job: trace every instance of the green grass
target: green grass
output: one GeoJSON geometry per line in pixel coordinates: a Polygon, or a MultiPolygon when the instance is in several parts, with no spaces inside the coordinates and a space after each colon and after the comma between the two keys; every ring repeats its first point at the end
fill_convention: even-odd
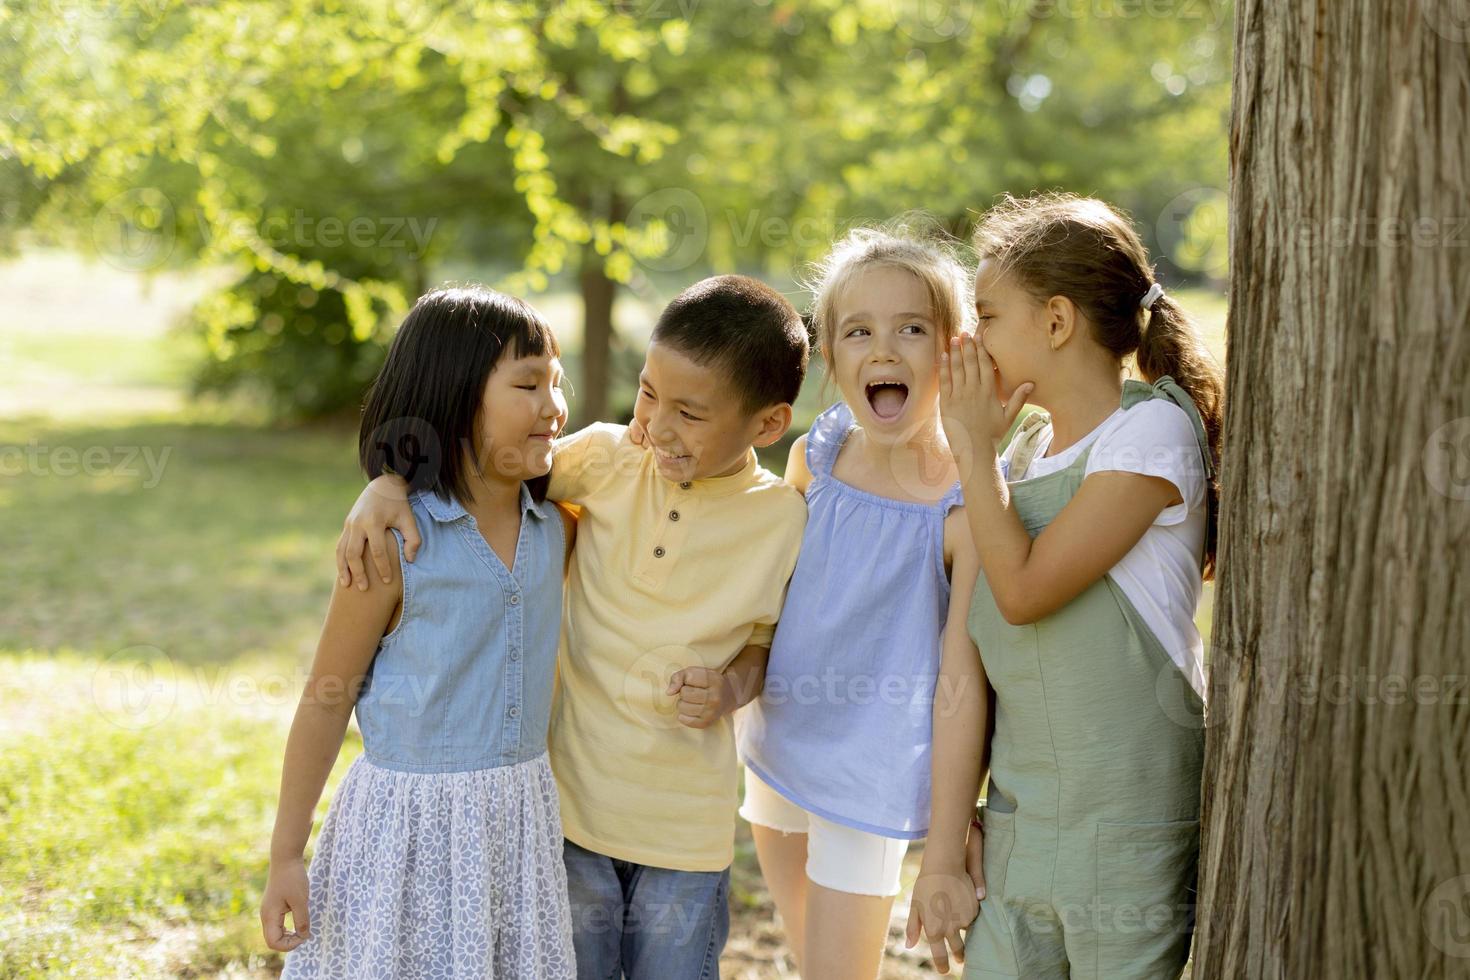
{"type": "Polygon", "coordinates": [[[191,364],[190,345],[185,338],[166,335],[162,336],[129,337],[98,331],[94,333],[22,334],[13,338],[6,344],[6,355],[17,362],[21,369],[34,366],[66,371],[81,380],[92,382],[104,380],[107,384],[167,387],[181,387],[187,382],[191,364]]]}
{"type": "MultiPolygon", "coordinates": [[[[104,447],[113,465],[91,475],[48,464],[0,481],[0,518],[7,526],[7,560],[0,564],[0,710],[6,718],[0,758],[0,976],[273,975],[281,960],[263,947],[256,919],[286,728],[331,588],[331,546],[345,509],[362,485],[354,470],[351,434],[341,431],[276,431],[167,420],[108,426],[0,424],[0,446],[45,446],[52,461],[57,447],[104,447]],[[120,474],[123,449],[150,449],[162,470],[120,474]]],[[[353,738],[338,763],[339,775],[358,749],[353,738]]]]}
{"type": "Polygon", "coordinates": [[[340,430],[283,432],[222,425],[159,421],[110,426],[0,423],[0,446],[12,446],[11,470],[19,466],[14,447],[33,452],[24,474],[0,481],[0,513],[24,517],[8,521],[7,560],[0,564],[0,585],[8,599],[0,620],[0,649],[73,647],[104,652],[146,643],[186,662],[226,662],[245,654],[284,649],[299,651],[314,637],[332,580],[331,547],[343,516],[362,485],[355,468],[353,434],[340,430]],[[89,475],[57,451],[64,447],[108,461],[89,475]]]}
{"type": "MultiPolygon", "coordinates": [[[[331,588],[331,550],[343,513],[362,485],[354,463],[354,434],[341,429],[274,430],[215,420],[218,410],[180,407],[191,354],[188,340],[167,329],[198,289],[178,276],[147,284],[110,268],[46,253],[0,268],[0,290],[13,297],[0,326],[0,367],[10,383],[0,393],[0,518],[5,529],[6,559],[0,567],[0,806],[0,977],[275,976],[282,962],[261,941],[257,916],[286,731],[331,588]]],[[[361,748],[350,733],[332,785],[361,748]]]]}
{"type": "MultiPolygon", "coordinates": [[[[0,756],[0,933],[0,976],[80,975],[105,977],[212,974],[230,967],[239,971],[274,970],[280,962],[260,943],[255,915],[264,881],[285,722],[285,710],[202,684],[205,675],[179,671],[156,674],[169,680],[146,710],[136,689],[128,702],[110,697],[129,663],[70,654],[21,656],[0,654],[0,701],[11,707],[43,692],[53,717],[30,720],[42,730],[5,739],[0,756]]],[[[340,758],[333,783],[360,748],[353,737],[340,758]]]]}

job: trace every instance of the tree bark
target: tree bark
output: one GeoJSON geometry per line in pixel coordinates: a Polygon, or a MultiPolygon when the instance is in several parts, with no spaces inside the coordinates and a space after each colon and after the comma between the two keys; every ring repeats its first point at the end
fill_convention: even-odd
{"type": "Polygon", "coordinates": [[[577,418],[573,427],[578,428],[594,422],[607,420],[610,373],[609,369],[613,332],[612,313],[617,284],[605,274],[603,257],[597,254],[591,245],[583,246],[580,270],[580,290],[584,314],[581,380],[576,390],[577,418]]]}
{"type": "Polygon", "coordinates": [[[1215,609],[1195,978],[1426,978],[1470,975],[1470,480],[1470,25],[1449,0],[1275,2],[1238,0],[1231,141],[1231,289],[1220,575],[1215,609]]]}
{"type": "MultiPolygon", "coordinates": [[[[618,284],[607,276],[604,256],[599,254],[591,242],[582,247],[579,271],[579,283],[584,315],[581,380],[577,390],[575,427],[579,428],[597,421],[608,421],[611,373],[610,369],[615,330],[612,317],[618,284]]],[[[609,174],[601,178],[592,177],[593,184],[573,193],[585,215],[602,219],[612,226],[626,220],[627,206],[613,176],[609,174]]],[[[622,115],[630,110],[630,101],[624,82],[619,77],[612,86],[608,98],[609,117],[622,115]]],[[[573,92],[578,91],[575,76],[570,76],[568,88],[573,92]]]]}

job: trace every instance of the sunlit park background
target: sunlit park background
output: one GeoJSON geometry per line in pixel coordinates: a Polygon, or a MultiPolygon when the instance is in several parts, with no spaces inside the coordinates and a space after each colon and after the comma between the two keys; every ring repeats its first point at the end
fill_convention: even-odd
{"type": "MultiPolygon", "coordinates": [[[[1231,9],[1217,0],[788,0],[426,4],[395,0],[5,0],[0,15],[0,543],[0,976],[275,976],[282,962],[261,943],[257,916],[285,733],[330,589],[332,543],[363,480],[355,467],[355,415],[397,323],[417,293],[444,281],[479,281],[524,294],[551,319],[567,352],[575,423],[629,417],[643,342],[661,303],[704,274],[738,270],[766,278],[804,305],[800,269],[849,226],[920,209],[960,238],[996,194],[1057,187],[1100,195],[1130,211],[1157,260],[1161,280],[1195,312],[1224,359],[1224,218],[1231,9]]],[[[725,974],[732,977],[794,976],[745,830],[740,833],[725,974]]],[[[907,899],[897,902],[885,977],[930,976],[927,958],[901,948],[907,899]]],[[[794,438],[823,406],[815,370],[799,403],[794,438]]],[[[333,782],[361,747],[350,733],[333,782]]],[[[785,444],[765,460],[781,470],[785,444]]]]}

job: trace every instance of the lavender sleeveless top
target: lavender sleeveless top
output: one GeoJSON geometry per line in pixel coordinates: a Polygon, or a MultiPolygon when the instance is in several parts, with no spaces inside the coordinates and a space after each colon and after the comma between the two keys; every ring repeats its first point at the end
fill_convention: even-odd
{"type": "Polygon", "coordinates": [[[950,509],[962,502],[958,483],[935,505],[900,501],[865,493],[832,477],[832,467],[845,440],[856,424],[849,408],[840,402],[820,415],[807,435],[806,460],[813,477],[806,495],[809,513],[801,549],[771,649],[763,694],[737,716],[738,747],[743,762],[770,786],[803,809],[837,823],[886,837],[916,839],[926,836],[929,822],[932,701],[940,659],[940,636],[947,614],[950,589],[943,562],[943,522],[950,509]]]}

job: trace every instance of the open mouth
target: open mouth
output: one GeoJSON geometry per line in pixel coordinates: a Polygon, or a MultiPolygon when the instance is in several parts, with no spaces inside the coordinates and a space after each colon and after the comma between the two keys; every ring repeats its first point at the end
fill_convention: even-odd
{"type": "Polygon", "coordinates": [[[665,465],[670,466],[676,466],[684,464],[690,460],[691,456],[687,454],[673,454],[661,449],[655,447],[655,454],[658,460],[665,465]]]}
{"type": "Polygon", "coordinates": [[[875,415],[885,421],[897,418],[903,411],[907,401],[909,391],[907,386],[899,382],[889,381],[875,381],[866,385],[866,395],[875,415]]]}

